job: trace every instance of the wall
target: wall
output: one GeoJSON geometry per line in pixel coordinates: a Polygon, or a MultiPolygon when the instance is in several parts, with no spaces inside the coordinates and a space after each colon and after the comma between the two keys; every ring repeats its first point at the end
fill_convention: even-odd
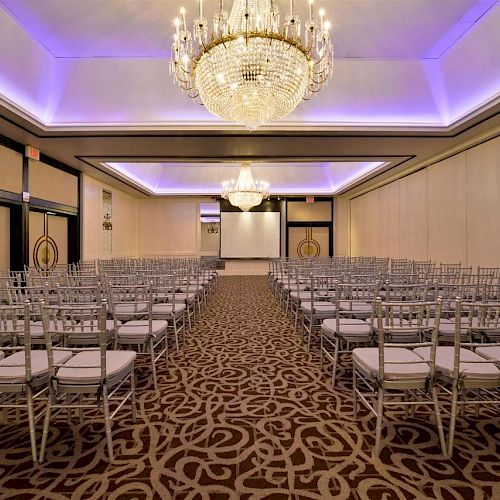
{"type": "Polygon", "coordinates": [[[200,248],[203,255],[211,255],[218,256],[220,248],[220,223],[201,223],[201,235],[200,248]],[[208,232],[208,229],[213,226],[215,226],[219,229],[217,233],[212,233],[208,232]]]}
{"type": "Polygon", "coordinates": [[[74,207],[78,207],[78,178],[71,174],[67,173],[41,162],[29,159],[29,188],[31,197],[47,200],[74,207]]]}
{"type": "Polygon", "coordinates": [[[0,206],[0,270],[10,268],[10,209],[7,207],[0,206]]]}
{"type": "Polygon", "coordinates": [[[500,232],[498,228],[500,209],[500,138],[498,137],[433,165],[425,169],[351,200],[337,200],[337,224],[342,230],[336,245],[338,251],[345,248],[347,218],[350,211],[349,232],[350,252],[352,256],[369,255],[412,258],[421,260],[430,259],[439,262],[460,262],[465,265],[500,266],[500,232]],[[345,204],[351,204],[348,211],[345,204]]]}
{"type": "Polygon", "coordinates": [[[18,193],[22,193],[22,172],[23,168],[22,165],[23,158],[21,154],[6,147],[0,145],[0,189],[11,192],[18,193]]]}
{"type": "Polygon", "coordinates": [[[109,186],[86,175],[82,175],[82,233],[83,245],[82,256],[84,260],[104,258],[138,257],[138,210],[139,200],[132,196],[118,189],[109,186]],[[102,213],[102,193],[103,189],[112,193],[113,214],[112,221],[113,226],[112,235],[112,254],[105,255],[101,252],[102,224],[103,220],[102,213]]]}
{"type": "Polygon", "coordinates": [[[201,252],[201,228],[199,202],[208,202],[209,198],[150,198],[139,200],[139,255],[144,257],[167,256],[199,256],[201,252]]]}

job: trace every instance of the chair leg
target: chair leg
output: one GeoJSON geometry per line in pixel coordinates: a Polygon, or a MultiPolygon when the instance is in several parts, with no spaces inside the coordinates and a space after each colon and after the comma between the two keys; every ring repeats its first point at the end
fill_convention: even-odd
{"type": "Polygon", "coordinates": [[[137,421],[136,397],[135,391],[136,389],[135,379],[135,375],[134,370],[132,370],[131,375],[130,386],[131,384],[131,401],[132,419],[134,423],[137,421]]]}
{"type": "Polygon", "coordinates": [[[451,410],[449,430],[448,441],[448,457],[452,456],[454,440],[454,436],[456,423],[457,411],[458,393],[458,389],[455,383],[452,391],[451,410]]]}
{"type": "Polygon", "coordinates": [[[320,335],[320,368],[321,372],[323,370],[324,348],[324,342],[323,331],[321,328],[320,335]]]}
{"type": "Polygon", "coordinates": [[[176,349],[177,354],[179,354],[180,350],[179,347],[178,332],[177,319],[174,312],[173,316],[172,314],[173,323],[174,333],[176,349]]]}
{"type": "Polygon", "coordinates": [[[353,384],[352,382],[353,388],[353,418],[357,420],[358,412],[358,402],[356,388],[357,390],[357,375],[353,365],[353,384]]]}
{"type": "Polygon", "coordinates": [[[30,386],[28,385],[26,390],[27,404],[28,415],[29,425],[29,430],[33,463],[36,464],[38,463],[37,452],[36,437],[35,418],[33,404],[33,392],[30,386]]]}
{"type": "Polygon", "coordinates": [[[335,339],[335,343],[334,358],[332,372],[332,387],[336,386],[335,385],[336,379],[336,375],[338,362],[339,348],[340,340],[337,336],[335,339]]]}
{"type": "Polygon", "coordinates": [[[109,405],[107,385],[104,384],[102,393],[103,401],[103,407],[105,422],[105,428],[107,444],[109,460],[111,464],[114,460],[112,441],[111,428],[111,422],[109,409],[109,405]]]}
{"type": "Polygon", "coordinates": [[[383,418],[383,407],[384,393],[382,388],[379,388],[378,393],[377,411],[376,432],[376,438],[374,454],[378,457],[380,455],[381,443],[381,438],[383,418]]]}
{"type": "Polygon", "coordinates": [[[442,454],[446,457],[447,455],[446,445],[440,410],[438,397],[437,396],[437,391],[435,387],[433,387],[431,393],[432,391],[432,396],[436,421],[442,454]]]}
{"type": "Polygon", "coordinates": [[[47,441],[51,415],[52,411],[53,398],[52,391],[49,389],[46,412],[45,414],[43,430],[42,435],[42,439],[40,451],[40,462],[43,462],[45,455],[47,441]]]}
{"type": "Polygon", "coordinates": [[[158,389],[157,379],[156,368],[155,360],[154,347],[154,343],[152,337],[149,341],[149,348],[151,359],[152,369],[154,388],[156,392],[158,389]]]}

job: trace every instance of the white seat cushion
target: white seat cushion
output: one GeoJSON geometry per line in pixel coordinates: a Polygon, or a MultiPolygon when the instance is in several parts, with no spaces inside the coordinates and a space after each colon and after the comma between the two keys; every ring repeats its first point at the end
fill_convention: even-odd
{"type": "MultiPolygon", "coordinates": [[[[130,321],[122,325],[117,328],[117,336],[124,338],[136,338],[140,340],[144,340],[150,335],[149,328],[149,322],[146,320],[136,320],[134,321],[130,321]]],[[[152,329],[151,336],[157,337],[163,334],[167,328],[168,322],[164,320],[152,320],[152,329]]]]}
{"type": "MultiPolygon", "coordinates": [[[[157,304],[153,304],[152,309],[152,313],[156,316],[163,315],[167,316],[172,315],[173,309],[173,305],[170,303],[159,303],[157,304]]],[[[186,305],[181,303],[175,303],[175,315],[182,313],[186,309],[186,305]]]]}
{"type": "MultiPolygon", "coordinates": [[[[78,353],[70,359],[57,371],[56,376],[59,384],[96,384],[100,382],[100,359],[101,353],[98,351],[87,351],[78,353]],[[77,368],[88,366],[90,368],[77,368]],[[76,368],[69,368],[72,366],[76,368]]],[[[122,380],[132,369],[137,354],[133,351],[128,350],[126,351],[106,351],[106,377],[109,385],[122,380]]]]}
{"type": "MultiPolygon", "coordinates": [[[[6,357],[0,361],[0,383],[21,383],[26,380],[25,357],[25,351],[18,351],[11,355],[6,357]]],[[[31,366],[32,378],[40,377],[48,373],[48,358],[46,350],[31,350],[31,366]]],[[[58,364],[62,363],[71,358],[71,352],[53,350],[54,363],[58,364]]]]}
{"type": "Polygon", "coordinates": [[[359,313],[363,314],[371,313],[373,309],[373,305],[370,303],[362,301],[340,301],[339,306],[342,311],[348,311],[354,313],[352,314],[359,313]]]}
{"type": "Polygon", "coordinates": [[[294,299],[310,299],[311,297],[311,293],[308,291],[299,291],[299,293],[296,292],[298,291],[292,291],[290,294],[290,296],[294,299]]]}
{"type": "Polygon", "coordinates": [[[484,358],[500,362],[500,346],[495,346],[481,345],[483,346],[476,348],[475,352],[484,358]]]}
{"type": "MultiPolygon", "coordinates": [[[[459,367],[460,377],[466,379],[500,379],[500,370],[492,363],[476,363],[473,361],[484,361],[484,358],[469,349],[460,348],[460,363],[459,367]],[[471,360],[474,363],[466,363],[471,360]]],[[[444,375],[449,376],[453,375],[454,365],[454,346],[438,346],[436,349],[436,369],[444,375]]],[[[430,347],[419,347],[413,351],[427,361],[430,359],[430,347]]]]}
{"type": "MultiPolygon", "coordinates": [[[[314,310],[315,314],[323,314],[327,313],[330,314],[336,312],[336,305],[330,302],[325,301],[323,302],[314,302],[314,310]]],[[[311,302],[302,302],[302,309],[304,313],[311,313],[311,302]]]]}
{"type": "MultiPolygon", "coordinates": [[[[107,319],[106,322],[106,330],[109,332],[113,332],[115,327],[114,326],[114,320],[107,319]]],[[[84,326],[92,324],[88,321],[84,321],[83,324],[84,326]]],[[[76,327],[77,332],[81,330],[80,326],[78,325],[77,329],[76,327]]],[[[117,325],[119,325],[122,323],[119,321],[118,320],[117,325]]],[[[83,331],[86,331],[85,327],[84,329],[83,327],[83,331]]],[[[89,332],[91,331],[89,327],[89,332]]],[[[96,324],[93,322],[92,322],[92,323],[96,324]]]]}
{"type": "Polygon", "coordinates": [[[118,316],[123,318],[127,318],[136,316],[147,311],[147,304],[140,302],[138,303],[118,303],[114,305],[114,313],[118,316]]]}
{"type": "Polygon", "coordinates": [[[336,319],[329,319],[325,319],[322,324],[323,330],[327,336],[332,337],[337,333],[346,340],[350,342],[368,342],[371,337],[371,326],[365,321],[357,319],[339,319],[339,331],[337,331],[337,324],[336,319]]]}
{"type": "MultiPolygon", "coordinates": [[[[386,380],[425,380],[428,376],[430,372],[429,366],[426,362],[422,362],[422,358],[409,349],[385,347],[384,352],[384,372],[386,380]],[[393,364],[389,362],[399,361],[402,364],[393,364]]],[[[353,350],[353,361],[361,370],[368,374],[375,376],[379,374],[379,347],[368,348],[357,348],[353,350]]]]}

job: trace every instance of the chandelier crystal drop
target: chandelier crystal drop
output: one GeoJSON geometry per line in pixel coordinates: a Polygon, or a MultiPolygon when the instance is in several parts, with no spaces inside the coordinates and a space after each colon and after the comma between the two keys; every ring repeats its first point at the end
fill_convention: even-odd
{"type": "Polygon", "coordinates": [[[206,106],[209,111],[225,121],[240,123],[252,131],[263,124],[283,118],[292,112],[303,99],[308,100],[326,84],[331,74],[333,65],[333,47],[329,36],[330,24],[325,18],[324,10],[319,10],[319,21],[314,18],[313,0],[299,0],[309,6],[309,17],[302,30],[300,17],[296,11],[294,0],[290,0],[288,12],[281,23],[277,0],[234,0],[229,14],[224,8],[224,0],[219,0],[218,7],[213,14],[212,29],[209,33],[209,23],[203,12],[203,0],[199,0],[199,16],[194,20],[192,32],[187,29],[185,8],[180,9],[181,18],[174,21],[176,29],[172,51],[171,70],[177,83],[188,95],[206,106]]]}
{"type": "Polygon", "coordinates": [[[222,185],[222,197],[230,202],[234,206],[238,207],[245,212],[258,205],[265,199],[269,198],[269,183],[263,181],[255,182],[252,175],[251,168],[249,163],[243,163],[240,167],[240,171],[239,176],[236,182],[232,181],[225,181],[222,185]]]}

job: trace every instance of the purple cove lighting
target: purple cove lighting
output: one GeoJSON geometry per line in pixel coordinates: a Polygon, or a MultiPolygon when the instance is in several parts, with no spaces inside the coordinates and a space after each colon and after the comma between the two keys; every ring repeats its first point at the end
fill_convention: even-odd
{"type": "MultiPolygon", "coordinates": [[[[301,186],[297,186],[300,179],[294,179],[293,184],[273,181],[270,189],[271,195],[331,195],[355,181],[376,170],[387,163],[383,162],[335,162],[323,163],[310,163],[310,167],[304,167],[305,163],[300,164],[302,169],[314,168],[316,179],[309,177],[301,186]]],[[[211,196],[220,194],[221,184],[216,181],[211,185],[201,187],[196,181],[186,182],[179,178],[170,184],[162,186],[152,184],[129,170],[142,166],[147,168],[148,164],[104,163],[102,165],[153,194],[160,195],[188,195],[211,196]]],[[[214,215],[220,211],[214,202],[200,205],[200,214],[214,215]],[[211,205],[205,208],[201,205],[211,205]]],[[[264,164],[255,167],[254,175],[260,169],[268,168],[273,172],[282,167],[274,167],[264,164]]],[[[220,164],[213,164],[212,168],[218,168],[220,164]]],[[[290,164],[289,168],[293,170],[294,164],[290,164]]]]}
{"type": "Polygon", "coordinates": [[[461,37],[465,35],[470,28],[498,2],[498,0],[476,0],[475,4],[470,7],[467,12],[436,41],[423,57],[423,59],[438,59],[458,41],[461,37]]]}

